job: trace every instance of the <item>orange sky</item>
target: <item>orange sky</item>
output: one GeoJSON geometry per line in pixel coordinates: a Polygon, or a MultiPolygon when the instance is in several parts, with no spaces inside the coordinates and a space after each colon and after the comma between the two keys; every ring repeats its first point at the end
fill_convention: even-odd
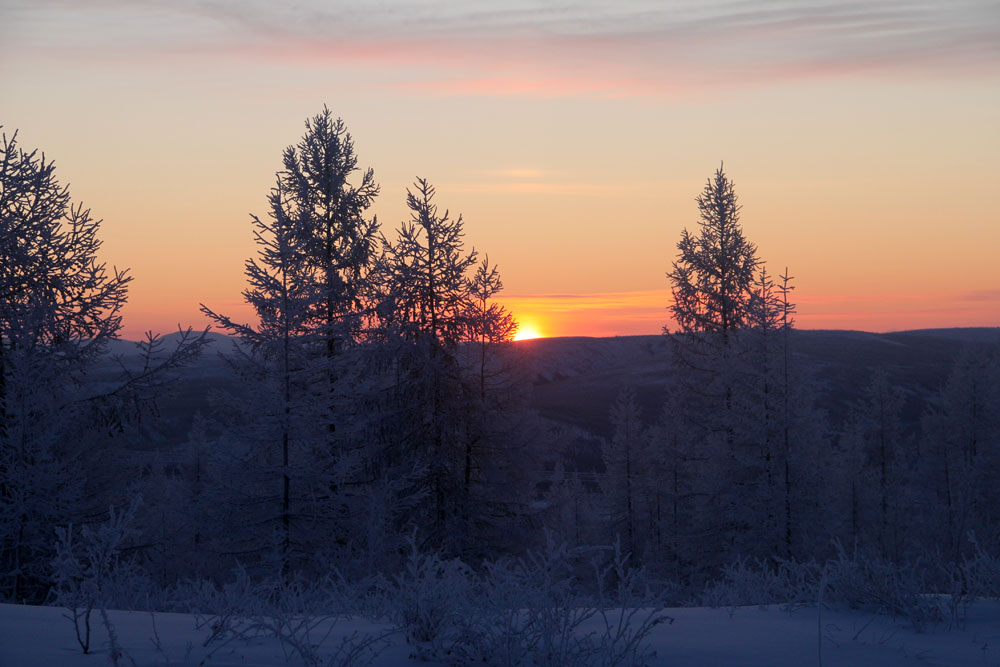
{"type": "Polygon", "coordinates": [[[303,120],[328,105],[350,127],[361,165],[373,167],[383,190],[374,208],[388,236],[405,216],[405,189],[418,174],[436,184],[439,204],[465,216],[468,242],[501,266],[507,304],[522,321],[546,335],[615,335],[659,332],[666,321],[669,287],[666,278],[681,229],[698,224],[694,198],[722,159],[742,199],[744,229],[774,273],[791,269],[801,328],[890,329],[1000,325],[1000,215],[994,201],[1000,154],[1000,20],[992,2],[751,3],[659,2],[602,3],[580,0],[559,5],[517,0],[498,12],[487,2],[385,2],[377,10],[347,9],[322,2],[207,1],[160,2],[0,0],[0,122],[7,132],[19,127],[22,145],[46,150],[74,195],[103,219],[104,257],[134,274],[124,334],[202,324],[200,301],[226,314],[241,314],[242,262],[254,252],[248,213],[262,213],[284,147],[300,139],[303,120]]]}

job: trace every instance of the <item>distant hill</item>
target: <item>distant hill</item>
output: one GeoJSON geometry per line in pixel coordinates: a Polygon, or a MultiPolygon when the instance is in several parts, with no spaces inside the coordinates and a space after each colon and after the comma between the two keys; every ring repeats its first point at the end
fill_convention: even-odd
{"type": "MultiPolygon", "coordinates": [[[[219,333],[210,331],[206,335],[208,343],[203,353],[201,363],[214,361],[220,353],[228,353],[237,339],[219,333]]],[[[117,339],[109,341],[106,355],[111,356],[131,357],[140,355],[139,341],[117,339]]],[[[160,336],[165,350],[174,349],[181,335],[178,331],[160,336]]]]}
{"type": "MultiPolygon", "coordinates": [[[[576,337],[531,339],[515,343],[531,383],[530,405],[545,419],[575,428],[591,450],[612,432],[608,413],[618,393],[627,386],[635,389],[646,420],[651,422],[660,416],[671,374],[670,341],[661,335],[596,338],[576,337]]],[[[825,330],[797,330],[792,333],[791,346],[796,359],[811,375],[817,387],[817,400],[829,415],[832,427],[838,427],[877,367],[884,366],[891,380],[907,393],[903,419],[914,429],[929,399],[943,385],[955,358],[963,349],[1000,345],[1000,328],[971,328],[967,329],[930,329],[879,334],[857,331],[825,330]]],[[[160,422],[149,426],[151,448],[167,447],[186,441],[195,412],[211,413],[209,394],[218,389],[239,390],[239,384],[220,355],[230,352],[234,339],[217,333],[209,333],[212,342],[199,361],[182,371],[171,392],[159,402],[160,422]]],[[[114,341],[111,352],[126,358],[137,353],[134,342],[114,341]]],[[[592,451],[581,454],[591,461],[596,453],[592,451]]],[[[176,334],[165,336],[168,346],[176,334]]],[[[114,370],[109,358],[108,373],[114,370]]]]}
{"type": "Polygon", "coordinates": [[[574,337],[534,339],[517,342],[524,349],[526,361],[531,367],[533,381],[532,404],[542,417],[576,426],[596,435],[610,435],[609,410],[619,392],[628,387],[634,388],[648,421],[652,419],[663,404],[666,388],[671,372],[669,340],[662,335],[597,338],[574,337]]]}
{"type": "MultiPolygon", "coordinates": [[[[908,396],[903,418],[911,422],[919,418],[928,398],[936,392],[946,379],[956,355],[965,348],[1000,344],[1000,328],[958,328],[879,333],[837,330],[797,330],[792,333],[791,349],[798,363],[810,373],[818,387],[820,404],[828,411],[836,427],[878,367],[884,367],[892,381],[900,386],[908,396]]],[[[519,343],[533,367],[534,405],[542,416],[581,427],[597,435],[608,436],[611,430],[608,414],[616,395],[626,387],[634,387],[647,420],[654,420],[665,402],[665,393],[671,372],[669,341],[664,335],[599,338],[571,337],[527,340],[519,343]]]]}

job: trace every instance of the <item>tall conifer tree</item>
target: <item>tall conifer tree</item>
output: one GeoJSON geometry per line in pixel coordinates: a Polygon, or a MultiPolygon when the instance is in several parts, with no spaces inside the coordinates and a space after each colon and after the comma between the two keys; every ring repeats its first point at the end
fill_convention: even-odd
{"type": "MultiPolygon", "coordinates": [[[[343,370],[350,364],[348,352],[365,337],[363,329],[369,313],[369,275],[375,263],[376,219],[364,217],[378,191],[371,168],[362,172],[356,185],[350,181],[358,170],[353,141],[344,124],[325,107],[321,113],[305,121],[306,132],[299,143],[284,150],[281,170],[269,199],[269,219],[252,218],[259,256],[246,262],[248,286],[242,295],[257,315],[257,324],[240,324],[203,306],[204,313],[243,341],[236,360],[240,372],[255,378],[260,387],[270,387],[270,397],[250,415],[239,418],[238,429],[251,429],[250,435],[239,439],[246,447],[230,449],[237,456],[229,462],[232,474],[244,480],[232,486],[233,493],[246,495],[245,504],[271,508],[252,518],[244,531],[242,551],[259,549],[269,529],[280,535],[280,552],[286,566],[296,553],[303,554],[320,547],[316,537],[323,534],[342,545],[348,538],[341,510],[345,507],[342,484],[357,465],[349,433],[338,432],[337,422],[351,393],[343,370]]],[[[251,403],[262,399],[259,393],[246,399],[251,403]]]]}
{"type": "Polygon", "coordinates": [[[760,290],[753,285],[762,262],[758,259],[756,246],[747,240],[740,225],[740,207],[733,183],[720,166],[696,200],[699,211],[699,232],[696,236],[685,228],[677,245],[678,255],[667,275],[671,282],[673,301],[670,310],[679,330],[671,337],[676,378],[672,390],[681,392],[674,417],[688,422],[680,430],[693,440],[701,460],[696,476],[701,503],[694,510],[700,517],[694,529],[701,534],[702,551],[716,554],[743,549],[740,541],[746,539],[758,504],[744,502],[764,464],[756,459],[756,445],[747,437],[754,417],[749,414],[751,371],[741,349],[744,331],[752,327],[760,290]]]}
{"type": "Polygon", "coordinates": [[[461,496],[465,441],[469,436],[461,411],[465,399],[460,368],[456,354],[457,345],[468,336],[468,308],[472,297],[467,272],[476,262],[476,251],[465,252],[462,216],[453,219],[447,210],[441,214],[434,200],[436,190],[427,180],[418,178],[413,189],[407,191],[407,205],[411,213],[411,219],[402,223],[395,244],[384,240],[386,302],[382,310],[386,326],[407,343],[406,357],[401,360],[406,389],[415,409],[406,420],[414,423],[410,433],[411,440],[427,467],[432,510],[428,521],[435,539],[442,542],[457,537],[453,533],[464,532],[454,525],[462,513],[454,504],[461,496]]]}

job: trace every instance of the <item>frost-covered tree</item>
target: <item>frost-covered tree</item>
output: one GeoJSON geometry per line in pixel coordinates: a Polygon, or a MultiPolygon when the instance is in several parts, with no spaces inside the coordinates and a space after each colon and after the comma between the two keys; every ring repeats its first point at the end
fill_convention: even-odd
{"type": "Polygon", "coordinates": [[[821,444],[823,417],[814,410],[810,385],[791,351],[794,305],[789,301],[793,287],[787,271],[775,281],[740,228],[740,207],[732,181],[719,167],[697,200],[701,218],[697,236],[684,229],[669,277],[674,300],[670,308],[678,329],[671,337],[673,372],[668,420],[658,426],[666,452],[661,458],[680,482],[670,502],[683,510],[671,526],[685,526],[689,538],[675,557],[705,563],[726,553],[766,557],[777,554],[787,557],[802,550],[822,532],[819,474],[825,459],[821,444]]]}
{"type": "Polygon", "coordinates": [[[893,385],[886,370],[880,367],[875,370],[861,398],[850,412],[841,443],[846,465],[844,470],[848,487],[846,495],[850,500],[849,538],[877,550],[886,558],[899,560],[902,554],[903,542],[904,506],[908,467],[905,437],[902,429],[901,414],[905,399],[900,389],[893,385]]]}
{"type": "Polygon", "coordinates": [[[4,597],[15,600],[37,598],[51,548],[51,527],[78,511],[87,493],[83,478],[73,473],[84,468],[87,440],[73,433],[86,416],[77,401],[85,373],[119,331],[130,278],[125,271],[110,270],[98,259],[100,223],[80,204],[72,205],[68,188],[57,180],[53,162],[37,151],[20,148],[16,131],[11,137],[3,136],[0,159],[0,505],[0,562],[4,597]]]}
{"type": "Polygon", "coordinates": [[[793,404],[792,391],[792,376],[790,346],[790,336],[794,323],[795,304],[790,301],[791,292],[795,289],[791,282],[792,278],[786,266],[785,273],[779,276],[778,297],[777,302],[780,314],[780,381],[781,389],[780,404],[780,444],[782,463],[782,493],[780,530],[784,547],[783,552],[786,558],[791,556],[793,541],[793,525],[792,502],[793,495],[792,468],[792,434],[794,426],[791,409],[793,404]]]}
{"type": "Polygon", "coordinates": [[[464,247],[463,217],[452,218],[446,209],[442,214],[434,202],[435,188],[426,179],[418,178],[412,190],[407,189],[407,204],[411,217],[400,225],[397,239],[393,244],[383,239],[386,258],[386,281],[390,290],[391,310],[386,311],[389,322],[397,327],[403,338],[428,344],[432,350],[442,353],[450,353],[468,332],[467,311],[472,298],[467,272],[475,263],[477,256],[476,250],[466,253],[464,247]]]}
{"type": "Polygon", "coordinates": [[[490,375],[490,352],[498,346],[513,340],[519,325],[505,307],[494,300],[495,295],[504,288],[496,265],[490,266],[487,256],[478,267],[469,282],[470,299],[466,309],[465,319],[468,329],[467,338],[475,343],[477,350],[478,381],[480,397],[485,401],[490,375]]]}
{"type": "Polygon", "coordinates": [[[394,406],[383,423],[394,424],[386,434],[419,460],[426,473],[420,483],[430,500],[418,522],[427,528],[426,537],[452,552],[471,558],[485,557],[487,548],[503,548],[511,544],[529,505],[531,456],[525,434],[532,430],[523,406],[522,377],[510,342],[517,327],[513,317],[493,299],[502,288],[499,270],[486,259],[471,276],[477,253],[465,250],[463,220],[437,208],[434,186],[420,178],[406,194],[411,218],[401,224],[395,241],[383,240],[383,262],[379,284],[383,294],[380,309],[384,348],[392,351],[394,384],[388,393],[394,406]]]}
{"type": "MultiPolygon", "coordinates": [[[[722,436],[731,456],[736,438],[735,392],[740,381],[740,356],[736,345],[739,332],[754,326],[755,320],[770,321],[774,306],[753,282],[761,263],[756,254],[756,247],[745,238],[739,222],[741,208],[732,183],[720,167],[696,200],[700,214],[700,233],[695,237],[685,227],[678,245],[678,255],[667,275],[671,283],[673,299],[670,310],[679,329],[672,337],[675,363],[680,377],[702,404],[687,417],[698,421],[702,429],[722,436]]],[[[764,291],[770,289],[765,275],[764,291]]]]}
{"type": "Polygon", "coordinates": [[[700,214],[698,235],[692,235],[685,227],[678,245],[678,255],[668,276],[672,284],[673,303],[670,310],[680,332],[717,334],[726,340],[730,333],[747,325],[751,315],[754,276],[760,264],[755,246],[745,238],[740,223],[740,207],[733,183],[719,167],[696,200],[700,214]]]}
{"type": "Polygon", "coordinates": [[[225,507],[232,499],[220,493],[215,481],[220,477],[216,468],[220,461],[217,434],[212,431],[213,422],[197,412],[187,441],[174,448],[158,451],[147,463],[148,468],[139,485],[146,510],[137,514],[134,525],[142,533],[145,546],[137,560],[156,581],[165,586],[172,584],[179,578],[216,576],[229,574],[232,563],[219,560],[218,553],[223,542],[218,535],[224,528],[225,507]]]}
{"type": "Polygon", "coordinates": [[[522,519],[528,514],[537,456],[532,450],[531,433],[535,428],[525,405],[525,387],[528,383],[520,354],[511,342],[518,326],[511,313],[495,299],[503,287],[498,268],[485,257],[469,280],[469,297],[464,314],[467,330],[458,351],[462,373],[463,395],[468,404],[462,487],[463,521],[469,529],[465,555],[477,559],[510,547],[516,540],[511,539],[512,534],[523,531],[522,519]]]}
{"type": "Polygon", "coordinates": [[[411,218],[401,224],[395,243],[384,239],[382,324],[391,337],[401,341],[397,369],[400,379],[397,390],[406,394],[410,407],[399,415],[406,432],[397,434],[409,441],[411,451],[417,452],[427,467],[426,487],[430,496],[430,531],[440,542],[466,531],[454,525],[464,513],[455,505],[461,494],[468,427],[465,411],[468,406],[468,391],[463,384],[457,354],[458,344],[467,337],[469,326],[467,316],[472,297],[467,272],[476,262],[476,251],[465,252],[462,217],[452,218],[447,210],[441,213],[434,201],[435,189],[427,180],[418,178],[413,189],[406,192],[411,218]]]}
{"type": "Polygon", "coordinates": [[[237,336],[242,343],[233,351],[236,370],[255,386],[254,397],[241,397],[246,404],[266,393],[267,399],[250,415],[244,415],[233,425],[240,431],[251,425],[250,432],[241,434],[240,444],[229,443],[230,467],[226,484],[237,482],[232,490],[246,502],[229,502],[240,509],[234,519],[244,526],[227,525],[227,537],[243,544],[242,550],[257,551],[268,531],[280,532],[283,563],[292,556],[292,524],[300,516],[316,516],[316,508],[302,506],[302,485],[309,486],[299,474],[325,468],[329,461],[329,453],[314,460],[317,434],[310,421],[318,416],[315,403],[316,372],[312,366],[311,348],[321,336],[313,325],[314,309],[320,297],[314,278],[315,269],[307,263],[306,238],[296,218],[290,218],[281,178],[269,196],[270,212],[268,219],[251,216],[259,257],[246,260],[247,287],[243,293],[245,301],[255,309],[257,324],[241,324],[204,306],[202,310],[222,328],[237,336]]]}
{"type": "MultiPolygon", "coordinates": [[[[789,455],[784,446],[782,430],[791,426],[787,393],[790,389],[787,372],[788,356],[782,354],[782,341],[786,343],[791,329],[790,313],[794,308],[781,295],[765,266],[761,265],[752,287],[747,326],[738,332],[737,344],[740,351],[741,370],[734,403],[743,414],[742,438],[745,446],[741,448],[742,464],[753,473],[745,485],[743,507],[748,525],[752,526],[758,550],[765,553],[787,552],[789,520],[785,505],[790,499],[782,491],[782,473],[789,455]]],[[[786,279],[784,286],[786,293],[789,287],[786,279]]]]}
{"type": "Polygon", "coordinates": [[[707,459],[692,433],[691,421],[682,417],[685,404],[683,393],[672,384],[668,389],[666,403],[657,422],[650,429],[649,437],[652,450],[650,460],[643,463],[650,466],[657,479],[649,530],[651,540],[654,544],[655,564],[677,578],[698,566],[705,537],[702,533],[701,509],[705,503],[705,486],[699,479],[707,459]]]}
{"type": "Polygon", "coordinates": [[[197,353],[205,338],[182,331],[173,349],[165,349],[163,340],[151,334],[139,350],[138,363],[122,363],[123,376],[118,382],[97,384],[87,376],[120,332],[130,278],[126,271],[110,268],[100,258],[100,224],[82,204],[72,204],[68,187],[59,183],[52,162],[36,150],[22,150],[15,134],[0,143],[0,568],[1,594],[11,600],[41,599],[53,543],[53,526],[87,516],[89,510],[103,501],[113,476],[107,449],[163,383],[168,373],[197,353]]]}
{"type": "Polygon", "coordinates": [[[247,261],[245,300],[256,311],[257,323],[239,324],[206,308],[204,312],[242,341],[235,358],[240,373],[253,380],[258,390],[231,406],[231,415],[241,415],[229,434],[244,433],[225,448],[234,476],[245,478],[231,489],[249,505],[270,509],[248,520],[243,549],[255,549],[278,534],[283,561],[316,552],[322,542],[343,546],[358,532],[348,527],[357,509],[348,498],[360,495],[360,467],[365,463],[362,440],[367,421],[359,416],[359,406],[368,397],[357,385],[366,374],[361,346],[370,336],[366,330],[373,315],[372,272],[376,265],[377,219],[366,214],[379,190],[371,169],[360,170],[352,138],[343,122],[326,109],[305,122],[306,131],[299,143],[284,150],[281,170],[270,196],[268,220],[252,217],[259,257],[247,261]],[[253,404],[251,414],[243,415],[244,407],[253,404]]]}
{"type": "MultiPolygon", "coordinates": [[[[309,328],[322,337],[332,408],[337,390],[337,356],[343,349],[359,340],[368,308],[368,274],[374,266],[379,226],[376,217],[367,218],[366,214],[379,191],[372,169],[360,170],[353,141],[342,119],[334,117],[325,105],[323,111],[305,122],[306,132],[297,146],[289,146],[283,153],[283,171],[278,174],[279,188],[283,194],[280,203],[280,215],[293,226],[301,246],[303,267],[301,277],[309,281],[308,288],[314,292],[308,304],[309,328]],[[360,177],[352,184],[356,172],[360,177]]],[[[335,431],[337,426],[331,420],[328,430],[335,431]]]]}
{"type": "Polygon", "coordinates": [[[918,491],[914,500],[922,508],[919,515],[928,517],[926,541],[939,547],[946,541],[946,555],[957,561],[972,544],[968,538],[972,533],[980,546],[989,550],[1000,549],[1000,518],[997,514],[1000,501],[996,480],[1000,474],[1000,350],[993,348],[970,347],[963,350],[956,359],[948,379],[931,404],[923,418],[919,468],[918,491]]]}
{"type": "Polygon", "coordinates": [[[675,374],[672,390],[681,392],[674,418],[687,422],[677,430],[697,442],[698,456],[703,460],[696,475],[699,494],[698,525],[704,551],[712,553],[743,550],[738,541],[747,538],[760,502],[747,503],[748,496],[757,493],[756,480],[761,473],[753,430],[752,393],[753,371],[743,347],[747,342],[743,332],[753,327],[755,317],[767,319],[772,316],[763,314],[770,306],[753,286],[761,264],[754,245],[745,238],[740,223],[740,207],[733,183],[719,167],[696,200],[700,215],[698,235],[684,229],[677,247],[678,255],[667,275],[671,282],[673,302],[669,309],[679,329],[671,336],[675,374]]]}
{"type": "Polygon", "coordinates": [[[632,555],[634,561],[640,560],[644,546],[649,536],[645,529],[653,505],[654,481],[651,473],[656,463],[649,445],[649,435],[644,425],[634,389],[628,388],[620,392],[611,409],[610,418],[614,430],[611,439],[603,443],[602,457],[605,469],[601,485],[608,508],[610,524],[614,538],[620,538],[623,548],[632,555]]]}
{"type": "MultiPolygon", "coordinates": [[[[582,471],[571,468],[567,468],[564,461],[557,460],[547,478],[548,486],[545,496],[546,512],[544,519],[546,529],[552,531],[569,544],[579,547],[592,546],[606,541],[606,523],[602,518],[603,504],[595,471],[582,471]]],[[[551,434],[565,442],[568,437],[572,443],[575,434],[571,431],[551,434]]]]}

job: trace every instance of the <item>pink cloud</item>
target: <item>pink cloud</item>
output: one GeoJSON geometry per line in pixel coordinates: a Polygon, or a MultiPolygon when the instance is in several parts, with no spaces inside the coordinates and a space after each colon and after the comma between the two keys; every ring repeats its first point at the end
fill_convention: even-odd
{"type": "Polygon", "coordinates": [[[36,35],[23,44],[44,55],[73,54],[100,58],[103,52],[128,61],[181,57],[298,62],[315,66],[373,67],[385,74],[374,85],[434,95],[562,97],[566,96],[634,97],[687,95],[718,87],[751,86],[790,80],[881,74],[920,76],[931,74],[965,75],[1000,71],[1000,19],[989,0],[962,0],[934,5],[902,2],[840,3],[681,3],[667,7],[655,2],[605,6],[575,1],[558,7],[527,0],[500,12],[480,0],[455,5],[444,2],[386,4],[378,11],[306,2],[291,6],[260,1],[175,2],[168,5],[107,0],[95,3],[39,3],[22,7],[14,16],[20,30],[10,30],[8,36],[36,35]]]}

